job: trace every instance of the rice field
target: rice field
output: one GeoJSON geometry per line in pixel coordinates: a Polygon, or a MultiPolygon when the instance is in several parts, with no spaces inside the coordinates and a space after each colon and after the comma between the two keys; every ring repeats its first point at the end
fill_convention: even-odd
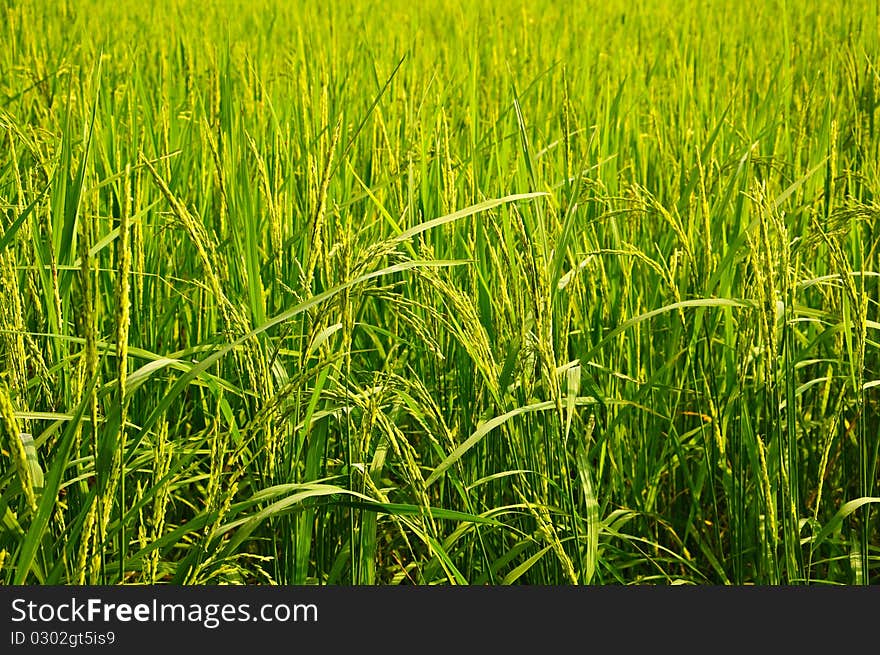
{"type": "Polygon", "coordinates": [[[0,19],[0,579],[4,584],[565,585],[860,585],[880,583],[880,9],[875,1],[756,0],[649,3],[456,0],[253,1],[1,0],[0,19]]]}

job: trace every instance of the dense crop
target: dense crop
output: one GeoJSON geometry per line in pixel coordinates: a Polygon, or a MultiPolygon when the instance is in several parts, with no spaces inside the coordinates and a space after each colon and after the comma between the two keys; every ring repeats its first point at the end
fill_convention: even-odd
{"type": "Polygon", "coordinates": [[[880,578],[878,455],[880,444],[880,19],[877,2],[562,2],[379,1],[146,2],[5,0],[0,7],[0,576],[4,583],[554,584],[587,583],[877,583],[880,578]]]}

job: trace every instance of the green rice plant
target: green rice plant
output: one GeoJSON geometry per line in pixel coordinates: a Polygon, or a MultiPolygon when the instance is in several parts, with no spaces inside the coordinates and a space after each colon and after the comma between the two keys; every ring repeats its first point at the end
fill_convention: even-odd
{"type": "Polygon", "coordinates": [[[880,472],[878,192],[880,68],[877,3],[745,2],[728,6],[681,0],[666,4],[359,0],[310,3],[169,0],[125,8],[106,0],[51,4],[24,0],[0,10],[0,306],[0,582],[47,584],[876,584],[880,570],[877,483],[880,472]]]}

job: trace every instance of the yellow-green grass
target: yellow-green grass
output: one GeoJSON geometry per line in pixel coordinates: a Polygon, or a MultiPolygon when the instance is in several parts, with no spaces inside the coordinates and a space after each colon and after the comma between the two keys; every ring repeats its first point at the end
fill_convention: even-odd
{"type": "Polygon", "coordinates": [[[61,2],[2,1],[0,7],[0,580],[5,583],[496,584],[867,584],[880,582],[878,451],[880,444],[880,234],[880,17],[877,2],[521,2],[457,1],[61,2]]]}

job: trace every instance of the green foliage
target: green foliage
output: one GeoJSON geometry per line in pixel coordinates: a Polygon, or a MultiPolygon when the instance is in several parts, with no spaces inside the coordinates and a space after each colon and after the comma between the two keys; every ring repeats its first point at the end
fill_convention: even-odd
{"type": "Polygon", "coordinates": [[[880,15],[874,2],[601,3],[332,0],[320,3],[164,0],[135,4],[25,0],[0,7],[0,582],[90,584],[876,584],[880,579],[878,485],[880,437],[880,133],[880,15]]]}

